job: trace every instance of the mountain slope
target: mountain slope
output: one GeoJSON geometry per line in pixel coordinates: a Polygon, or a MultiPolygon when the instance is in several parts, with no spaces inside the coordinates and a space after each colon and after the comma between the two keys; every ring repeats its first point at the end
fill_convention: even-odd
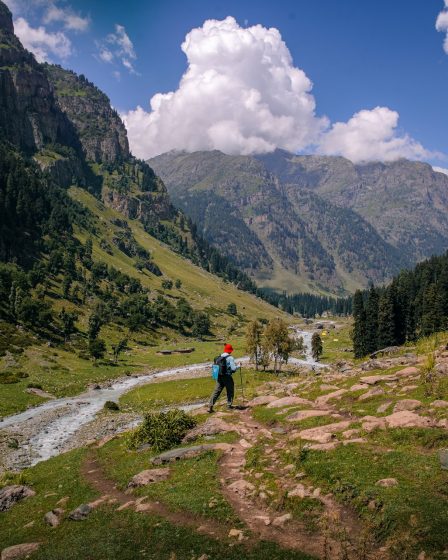
{"type": "Polygon", "coordinates": [[[339,208],[307,188],[298,189],[282,181],[257,158],[246,156],[230,156],[214,151],[193,153],[171,152],[149,160],[150,164],[163,179],[175,204],[195,220],[202,229],[203,235],[212,243],[218,245],[227,256],[251,273],[264,286],[291,291],[319,290],[340,293],[365,285],[370,280],[381,282],[405,264],[397,251],[382,239],[375,229],[358,214],[347,208],[339,208]],[[226,224],[225,230],[221,224],[224,219],[226,224]]]}

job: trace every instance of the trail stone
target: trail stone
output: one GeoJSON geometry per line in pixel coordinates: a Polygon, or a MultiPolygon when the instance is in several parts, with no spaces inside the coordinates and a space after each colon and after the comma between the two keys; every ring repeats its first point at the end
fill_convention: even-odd
{"type": "Polygon", "coordinates": [[[93,509],[95,509],[109,500],[110,496],[108,495],[104,495],[99,498],[93,501],[88,503],[88,507],[89,506],[93,509]]]}
{"type": "Polygon", "coordinates": [[[248,406],[256,406],[268,404],[278,399],[276,396],[272,395],[263,395],[254,398],[250,401],[248,402],[248,406]]]}
{"type": "Polygon", "coordinates": [[[137,487],[146,486],[151,483],[155,483],[160,481],[165,480],[169,477],[170,473],[170,468],[157,468],[153,469],[145,470],[135,475],[128,484],[129,488],[137,487]]]}
{"type": "Polygon", "coordinates": [[[288,492],[288,497],[296,497],[303,498],[307,496],[308,494],[303,484],[298,484],[293,490],[289,491],[288,492]]]}
{"type": "Polygon", "coordinates": [[[398,401],[394,407],[393,411],[395,412],[406,411],[410,411],[415,410],[421,407],[422,403],[418,400],[412,399],[405,399],[398,401]]]}
{"type": "Polygon", "coordinates": [[[87,516],[91,513],[92,509],[90,505],[86,504],[82,504],[79,506],[69,514],[69,519],[75,521],[81,521],[87,518],[87,516]]]}
{"type": "Polygon", "coordinates": [[[388,401],[380,405],[377,409],[377,413],[385,413],[388,408],[389,408],[392,403],[392,401],[388,401]]]}
{"type": "Polygon", "coordinates": [[[398,412],[395,412],[389,416],[383,417],[389,427],[393,428],[402,427],[430,427],[432,424],[432,420],[427,417],[423,417],[411,411],[402,411],[398,412]]]}
{"type": "Polygon", "coordinates": [[[292,519],[292,515],[289,513],[287,513],[272,520],[272,525],[276,527],[282,527],[286,524],[285,523],[292,519]]]}
{"type": "Polygon", "coordinates": [[[255,489],[255,486],[251,483],[243,479],[241,479],[234,482],[228,486],[228,489],[232,491],[241,496],[244,496],[255,489]]]}
{"type": "Polygon", "coordinates": [[[328,410],[301,410],[303,411],[298,411],[290,415],[286,419],[287,421],[292,422],[297,421],[301,421],[305,419],[313,417],[328,416],[331,412],[328,410]]]}
{"type": "Polygon", "coordinates": [[[251,445],[246,439],[242,439],[239,441],[239,445],[245,449],[248,449],[252,447],[252,443],[251,445]]]}
{"type": "Polygon", "coordinates": [[[9,510],[14,504],[23,499],[34,496],[36,492],[27,486],[23,485],[11,485],[7,486],[0,490],[0,512],[9,510]]]}
{"type": "Polygon", "coordinates": [[[135,504],[135,501],[133,500],[131,500],[123,504],[116,509],[116,511],[122,511],[130,507],[135,504]]]}
{"type": "Polygon", "coordinates": [[[42,543],[36,542],[34,543],[25,543],[12,546],[6,548],[2,550],[1,555],[1,560],[18,560],[26,557],[36,551],[37,551],[41,544],[42,543]]]}
{"type": "Polygon", "coordinates": [[[358,397],[358,401],[363,401],[373,397],[378,396],[384,394],[384,390],[379,387],[374,387],[358,397]]]}
{"type": "Polygon", "coordinates": [[[347,389],[340,389],[338,390],[330,393],[316,398],[315,402],[317,406],[323,405],[327,404],[329,400],[335,399],[336,400],[346,393],[347,393],[347,389]]]}
{"type": "Polygon", "coordinates": [[[438,408],[444,408],[448,407],[448,401],[442,400],[436,400],[431,403],[432,408],[433,407],[438,408]]]}
{"type": "Polygon", "coordinates": [[[342,432],[342,436],[347,439],[352,437],[355,436],[359,435],[359,429],[350,429],[342,432]]]}
{"type": "Polygon", "coordinates": [[[387,479],[382,479],[377,481],[375,484],[377,486],[386,487],[386,488],[399,486],[398,485],[398,481],[394,478],[385,478],[387,479]]]}
{"type": "Polygon", "coordinates": [[[290,396],[274,400],[267,405],[267,408],[277,408],[289,406],[300,405],[306,405],[310,406],[313,404],[311,401],[295,396],[290,396]]]}
{"type": "Polygon", "coordinates": [[[255,516],[255,519],[257,519],[263,522],[265,524],[263,525],[269,526],[271,523],[271,519],[267,516],[255,516]]]}
{"type": "Polygon", "coordinates": [[[386,420],[384,417],[366,416],[361,419],[362,423],[362,427],[366,432],[370,432],[377,428],[381,429],[385,429],[387,426],[386,420]]]}
{"type": "Polygon", "coordinates": [[[418,375],[420,374],[420,370],[414,366],[410,366],[396,372],[395,375],[400,378],[414,376],[414,375],[418,375]]]}
{"type": "Polygon", "coordinates": [[[232,432],[237,430],[235,426],[229,424],[223,420],[219,418],[209,418],[206,422],[194,428],[187,433],[182,442],[185,443],[192,441],[199,437],[204,436],[210,436],[222,433],[232,432]]]}
{"type": "Polygon", "coordinates": [[[365,376],[360,378],[360,382],[369,385],[375,385],[382,382],[389,381],[395,381],[399,378],[394,374],[389,374],[391,375],[381,375],[365,376]]]}
{"type": "Polygon", "coordinates": [[[230,530],[228,536],[231,538],[235,538],[241,541],[244,539],[244,535],[242,530],[236,529],[234,528],[230,530]]]}
{"type": "Polygon", "coordinates": [[[364,390],[366,389],[365,384],[359,384],[359,383],[351,386],[349,390],[352,392],[358,391],[360,390],[364,390]]]}
{"type": "Polygon", "coordinates": [[[336,448],[340,443],[339,441],[335,440],[327,443],[318,443],[309,445],[309,449],[313,450],[322,451],[330,451],[336,448]]]}
{"type": "Polygon", "coordinates": [[[318,443],[328,443],[332,438],[334,433],[343,431],[350,427],[351,421],[343,421],[335,423],[329,424],[323,426],[303,430],[299,432],[299,438],[314,441],[318,443]]]}
{"type": "Polygon", "coordinates": [[[44,517],[44,519],[45,523],[46,523],[52,527],[57,527],[60,523],[62,519],[63,513],[64,515],[64,510],[60,508],[56,508],[56,509],[46,513],[44,517]]]}

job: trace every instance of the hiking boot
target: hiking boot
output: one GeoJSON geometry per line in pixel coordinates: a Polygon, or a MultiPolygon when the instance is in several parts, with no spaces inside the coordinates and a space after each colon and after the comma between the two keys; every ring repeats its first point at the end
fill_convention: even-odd
{"type": "Polygon", "coordinates": [[[209,407],[208,411],[206,411],[210,414],[215,412],[214,411],[213,407],[209,407]]]}
{"type": "Polygon", "coordinates": [[[234,409],[235,407],[230,403],[231,404],[227,404],[227,409],[234,409]]]}

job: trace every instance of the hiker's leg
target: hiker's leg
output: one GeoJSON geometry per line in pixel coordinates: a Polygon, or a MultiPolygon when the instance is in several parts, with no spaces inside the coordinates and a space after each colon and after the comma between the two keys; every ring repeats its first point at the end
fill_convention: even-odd
{"type": "Polygon", "coordinates": [[[234,394],[234,382],[233,377],[229,375],[226,381],[227,404],[226,405],[231,406],[233,402],[234,394]]]}
{"type": "Polygon", "coordinates": [[[224,385],[218,381],[217,380],[215,387],[215,388],[210,399],[210,408],[212,408],[219,397],[224,388],[224,385]]]}

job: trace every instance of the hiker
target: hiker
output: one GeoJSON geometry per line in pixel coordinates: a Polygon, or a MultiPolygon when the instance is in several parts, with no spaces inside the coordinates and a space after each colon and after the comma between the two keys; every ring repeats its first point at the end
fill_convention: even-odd
{"type": "Polygon", "coordinates": [[[215,358],[214,363],[219,366],[219,373],[216,381],[216,385],[210,400],[210,404],[208,412],[210,413],[214,412],[213,407],[225,387],[227,395],[227,408],[233,408],[234,386],[234,381],[232,375],[240,366],[237,366],[234,359],[231,355],[233,351],[233,348],[231,344],[224,344],[224,352],[219,357],[215,358]]]}

